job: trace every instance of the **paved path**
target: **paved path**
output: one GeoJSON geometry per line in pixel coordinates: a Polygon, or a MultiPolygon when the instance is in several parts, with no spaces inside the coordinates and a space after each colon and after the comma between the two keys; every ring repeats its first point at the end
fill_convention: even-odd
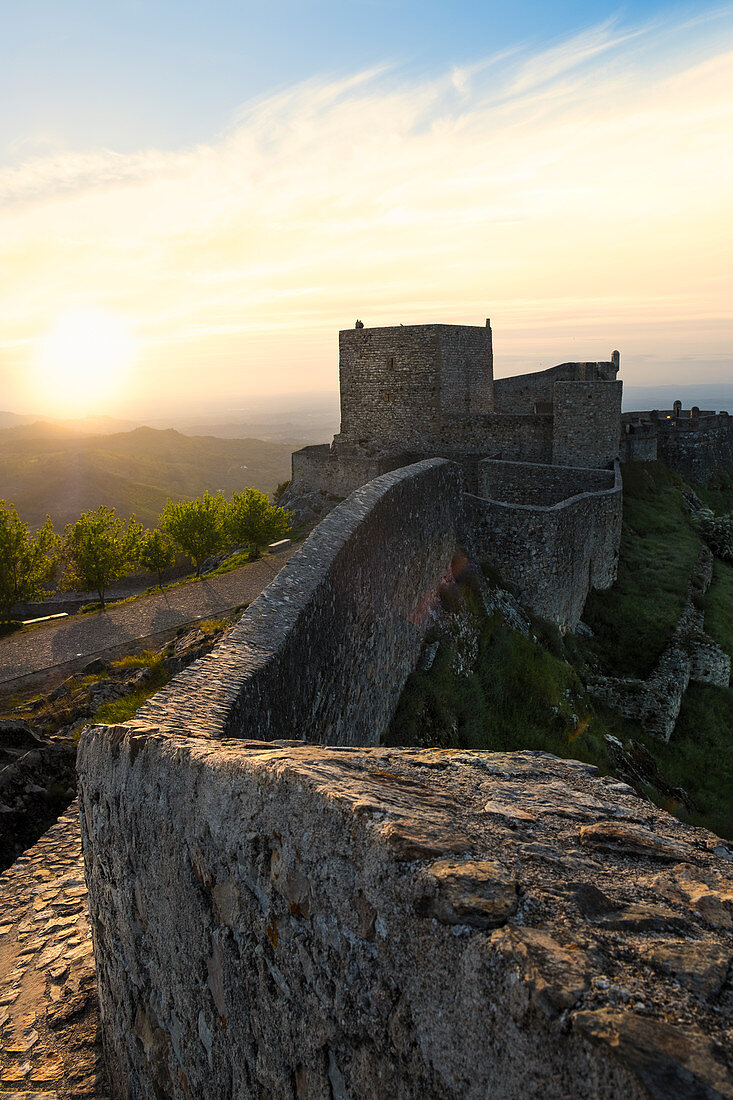
{"type": "Polygon", "coordinates": [[[14,681],[57,668],[67,669],[76,662],[79,667],[96,656],[133,646],[137,641],[172,631],[184,624],[221,615],[243,604],[252,602],[274,577],[298,547],[294,546],[226,574],[206,578],[94,614],[76,616],[39,625],[30,630],[0,639],[0,686],[12,687],[14,681]]]}
{"type": "Polygon", "coordinates": [[[35,1100],[101,1100],[107,1093],[98,1022],[98,1008],[94,963],[87,908],[77,803],[72,803],[65,815],[0,877],[0,1098],[31,1098],[35,1100]]]}

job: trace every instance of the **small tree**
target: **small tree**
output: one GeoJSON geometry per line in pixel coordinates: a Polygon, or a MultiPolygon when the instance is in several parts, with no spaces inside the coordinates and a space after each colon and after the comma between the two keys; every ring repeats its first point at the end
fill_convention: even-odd
{"type": "Polygon", "coordinates": [[[141,538],[138,547],[138,561],[148,572],[157,574],[159,587],[162,587],[162,572],[174,564],[175,556],[174,549],[167,535],[159,529],[145,531],[141,538]]]}
{"type": "Polygon", "coordinates": [[[292,482],[288,479],[279,483],[271,495],[273,504],[277,505],[292,482]]]}
{"type": "Polygon", "coordinates": [[[44,583],[52,579],[57,568],[59,539],[53,530],[51,519],[47,515],[46,522],[35,535],[31,535],[27,524],[22,521],[13,505],[0,500],[0,609],[5,620],[9,619],[11,609],[13,605],[44,597],[44,583]]]}
{"type": "Polygon", "coordinates": [[[192,501],[181,501],[175,503],[169,499],[160,518],[160,527],[167,533],[174,544],[194,562],[196,575],[200,575],[202,564],[211,554],[222,548],[224,541],[222,522],[225,500],[219,495],[212,497],[207,490],[203,496],[192,501]]]}
{"type": "Polygon", "coordinates": [[[261,547],[274,540],[285,536],[289,530],[289,518],[285,509],[272,505],[265,494],[253,488],[247,488],[240,492],[235,492],[226,506],[224,524],[228,541],[234,545],[248,544],[251,552],[258,553],[261,547]]]}
{"type": "Polygon", "coordinates": [[[137,562],[137,548],[142,532],[141,526],[134,521],[134,516],[128,521],[115,516],[115,510],[101,506],[95,510],[85,511],[75,523],[66,525],[62,551],[65,567],[63,587],[67,589],[96,591],[103,606],[105,605],[105,594],[112,583],[132,571],[137,562]]]}

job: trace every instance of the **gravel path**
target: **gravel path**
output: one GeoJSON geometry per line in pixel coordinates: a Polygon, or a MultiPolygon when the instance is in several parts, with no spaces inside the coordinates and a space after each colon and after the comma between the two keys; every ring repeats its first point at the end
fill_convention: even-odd
{"type": "Polygon", "coordinates": [[[199,619],[215,617],[253,600],[270,582],[298,547],[292,547],[223,575],[206,578],[97,613],[41,624],[32,629],[0,640],[0,686],[60,666],[65,668],[76,661],[80,666],[94,657],[132,645],[139,640],[158,635],[199,619]]]}

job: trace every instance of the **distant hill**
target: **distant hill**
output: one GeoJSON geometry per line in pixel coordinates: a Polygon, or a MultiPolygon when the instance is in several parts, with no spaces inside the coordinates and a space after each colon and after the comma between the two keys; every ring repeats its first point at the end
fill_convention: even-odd
{"type": "Polygon", "coordinates": [[[106,435],[84,433],[56,423],[38,422],[0,430],[0,497],[15,505],[21,517],[35,528],[50,514],[57,529],[76,520],[81,512],[104,503],[126,516],[133,513],[145,526],[154,526],[168,496],[174,499],[194,498],[205,490],[230,492],[250,485],[268,493],[290,474],[290,445],[260,440],[186,436],[172,429],[160,430],[145,427],[106,435]]]}
{"type": "Polygon", "coordinates": [[[0,410],[0,430],[16,426],[42,423],[70,429],[89,434],[109,434],[115,432],[128,431],[140,425],[142,421],[125,420],[103,415],[91,415],[84,417],[69,419],[61,419],[35,414],[19,414],[12,412],[0,410]]]}

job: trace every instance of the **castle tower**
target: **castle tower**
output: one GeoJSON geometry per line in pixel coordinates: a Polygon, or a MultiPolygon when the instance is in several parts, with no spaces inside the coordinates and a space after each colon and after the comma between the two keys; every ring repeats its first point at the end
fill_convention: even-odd
{"type": "Polygon", "coordinates": [[[437,439],[446,420],[493,412],[493,356],[491,327],[488,318],[485,327],[438,324],[347,329],[339,332],[339,362],[341,405],[341,431],[335,442],[361,446],[377,444],[384,449],[421,449],[437,439]]]}

